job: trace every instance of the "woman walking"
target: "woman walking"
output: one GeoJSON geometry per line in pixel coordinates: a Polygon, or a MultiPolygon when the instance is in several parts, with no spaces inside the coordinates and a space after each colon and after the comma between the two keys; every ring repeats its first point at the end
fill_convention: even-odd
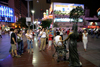
{"type": "Polygon", "coordinates": [[[31,33],[28,29],[26,34],[25,34],[27,38],[28,48],[28,52],[29,54],[29,49],[31,49],[31,50],[33,54],[33,41],[32,43],[33,39],[33,38],[31,33]],[[30,46],[31,46],[32,47],[30,47],[30,46]]]}
{"type": "Polygon", "coordinates": [[[84,49],[84,51],[86,51],[88,39],[87,35],[88,35],[87,31],[85,29],[83,33],[82,32],[82,37],[84,49]]]}

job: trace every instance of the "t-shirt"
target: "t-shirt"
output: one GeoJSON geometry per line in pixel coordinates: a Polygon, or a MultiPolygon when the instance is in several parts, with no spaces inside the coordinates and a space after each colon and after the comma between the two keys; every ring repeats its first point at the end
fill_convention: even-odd
{"type": "Polygon", "coordinates": [[[52,34],[49,34],[49,40],[52,40],[52,34]]]}
{"type": "Polygon", "coordinates": [[[56,43],[56,45],[61,46],[62,46],[62,42],[58,42],[60,41],[60,37],[62,36],[57,35],[54,39],[56,43]]]}
{"type": "MultiPolygon", "coordinates": [[[[41,38],[46,38],[46,33],[44,31],[43,34],[42,33],[41,38]]],[[[42,32],[41,30],[40,35],[42,32]]]]}
{"type": "MultiPolygon", "coordinates": [[[[31,33],[29,34],[26,33],[25,35],[28,37],[32,38],[32,34],[31,33]]],[[[31,40],[29,39],[27,38],[27,40],[31,40]]]]}
{"type": "Polygon", "coordinates": [[[63,31],[60,31],[60,35],[63,35],[63,31]]]}
{"type": "MultiPolygon", "coordinates": [[[[83,39],[87,39],[87,35],[86,37],[84,33],[83,34],[83,39]]],[[[88,33],[85,34],[88,35],[88,33]]]]}
{"type": "Polygon", "coordinates": [[[12,39],[13,37],[16,43],[16,37],[15,33],[12,33],[11,36],[11,44],[14,44],[14,41],[12,39]]]}
{"type": "Polygon", "coordinates": [[[70,32],[70,31],[68,29],[67,34],[68,36],[70,32]]]}

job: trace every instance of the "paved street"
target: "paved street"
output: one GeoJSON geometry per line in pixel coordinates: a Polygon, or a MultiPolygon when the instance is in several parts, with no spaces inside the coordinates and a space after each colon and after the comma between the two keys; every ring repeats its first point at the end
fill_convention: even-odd
{"type": "MultiPolygon", "coordinates": [[[[2,40],[0,37],[0,67],[68,67],[68,65],[69,63],[65,61],[64,63],[64,61],[57,63],[55,59],[56,58],[52,58],[52,54],[54,53],[54,49],[53,47],[51,51],[47,50],[45,51],[39,52],[38,45],[36,37],[34,37],[34,45],[33,43],[34,47],[34,53],[32,54],[28,54],[26,50],[24,53],[25,54],[20,57],[22,58],[16,58],[14,57],[13,59],[9,53],[10,43],[10,37],[6,34],[5,36],[4,34],[2,40]]],[[[80,57],[80,61],[81,61],[83,65],[82,67],[99,67],[100,61],[99,63],[100,59],[100,46],[99,44],[100,38],[98,39],[94,38],[94,39],[89,36],[89,40],[87,52],[84,52],[83,47],[83,46],[82,42],[79,42],[78,45],[78,49],[79,53],[78,51],[80,57]]],[[[27,38],[24,38],[24,44],[25,46],[24,45],[25,49],[24,47],[25,51],[27,46],[26,39],[27,38]]],[[[66,37],[68,36],[64,36],[64,38],[66,37]]],[[[68,53],[67,56],[68,58],[68,53]]]]}

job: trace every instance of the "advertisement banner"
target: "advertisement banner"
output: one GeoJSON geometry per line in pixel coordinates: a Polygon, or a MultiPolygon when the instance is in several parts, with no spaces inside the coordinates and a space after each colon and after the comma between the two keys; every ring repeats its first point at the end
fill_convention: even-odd
{"type": "Polygon", "coordinates": [[[68,15],[69,16],[70,11],[78,6],[81,6],[84,10],[84,4],[80,4],[68,3],[58,3],[54,2],[54,10],[53,8],[54,14],[59,15],[68,15]]]}

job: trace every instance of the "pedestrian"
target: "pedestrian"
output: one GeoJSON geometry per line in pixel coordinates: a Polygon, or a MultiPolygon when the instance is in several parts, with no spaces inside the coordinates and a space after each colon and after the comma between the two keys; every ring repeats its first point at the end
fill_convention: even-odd
{"type": "Polygon", "coordinates": [[[45,50],[46,44],[46,33],[44,27],[40,33],[41,39],[41,43],[40,50],[38,51],[42,52],[40,51],[45,50]]]}
{"type": "Polygon", "coordinates": [[[82,32],[82,37],[84,49],[84,51],[86,51],[88,39],[87,35],[88,37],[88,34],[86,30],[84,30],[83,34],[82,32]]]}
{"type": "Polygon", "coordinates": [[[33,38],[31,33],[28,29],[26,34],[25,34],[27,38],[28,49],[28,54],[30,51],[29,52],[30,48],[31,50],[33,54],[33,38]],[[32,47],[30,47],[30,46],[31,46],[32,47]]]}
{"type": "Polygon", "coordinates": [[[50,31],[48,37],[48,41],[49,45],[48,43],[48,49],[51,50],[52,41],[52,37],[53,37],[50,31]]]}
{"type": "MultiPolygon", "coordinates": [[[[11,27],[9,35],[11,40],[11,35],[14,31],[13,27],[12,29],[11,27]]],[[[11,54],[12,47],[10,47],[9,52],[11,54]]]]}
{"type": "Polygon", "coordinates": [[[15,45],[17,45],[16,41],[16,37],[17,29],[14,29],[14,31],[11,35],[11,40],[12,52],[12,57],[16,56],[17,57],[21,57],[21,56],[17,54],[17,46],[15,45]],[[15,55],[14,56],[14,54],[15,54],[15,55]]]}
{"type": "Polygon", "coordinates": [[[23,44],[23,38],[22,40],[23,34],[21,30],[19,30],[17,36],[17,37],[20,41],[18,43],[18,53],[19,55],[23,54],[24,45],[23,44]]]}

